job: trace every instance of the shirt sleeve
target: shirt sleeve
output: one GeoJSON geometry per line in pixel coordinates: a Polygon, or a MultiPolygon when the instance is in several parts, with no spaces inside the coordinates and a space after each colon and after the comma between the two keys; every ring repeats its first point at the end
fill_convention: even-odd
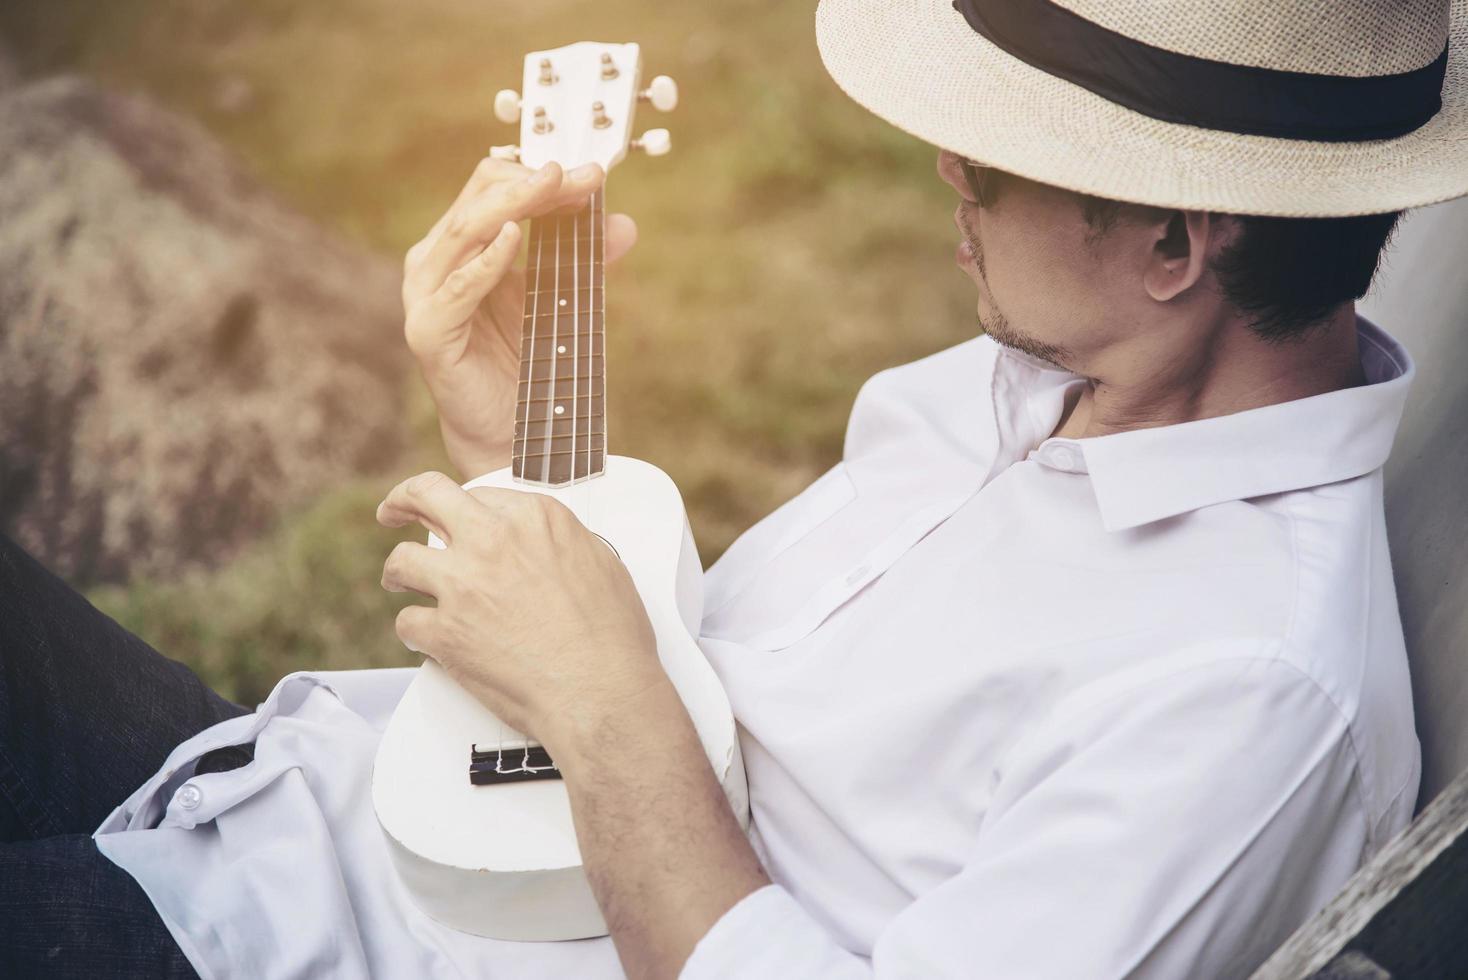
{"type": "MultiPolygon", "coordinates": [[[[1192,666],[1062,705],[1007,753],[993,799],[966,866],[899,912],[876,939],[869,958],[844,950],[783,887],[772,885],[752,893],[728,911],[698,944],[682,971],[683,978],[857,977],[1153,978],[1245,976],[1344,884],[1368,847],[1368,825],[1346,721],[1327,694],[1294,667],[1280,660],[1241,656],[1192,666]]],[[[911,833],[921,833],[921,815],[915,814],[911,833]]]]}

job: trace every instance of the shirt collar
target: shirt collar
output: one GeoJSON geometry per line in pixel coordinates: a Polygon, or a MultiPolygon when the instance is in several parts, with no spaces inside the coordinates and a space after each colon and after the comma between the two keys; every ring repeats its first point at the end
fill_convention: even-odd
{"type": "Polygon", "coordinates": [[[1357,330],[1366,384],[1223,416],[1084,439],[1047,439],[1046,444],[1066,444],[1078,450],[1091,481],[1104,526],[1109,532],[1132,528],[1214,504],[1329,484],[1361,476],[1382,467],[1388,456],[1415,369],[1407,349],[1384,331],[1358,315],[1357,330]]]}

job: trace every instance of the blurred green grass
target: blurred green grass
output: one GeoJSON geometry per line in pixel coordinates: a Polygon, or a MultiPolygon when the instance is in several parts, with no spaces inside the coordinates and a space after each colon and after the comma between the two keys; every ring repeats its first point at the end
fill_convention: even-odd
{"type": "MultiPolygon", "coordinates": [[[[714,560],[735,536],[838,460],[846,415],[858,386],[874,371],[936,351],[974,333],[971,291],[952,263],[951,192],[933,177],[934,151],[855,107],[827,78],[814,48],[812,4],[751,0],[698,4],[413,0],[107,0],[12,0],[0,6],[0,26],[29,74],[79,70],[119,89],[143,92],[201,121],[293,205],[373,249],[399,255],[438,217],[489,144],[516,140],[489,112],[495,90],[517,84],[523,52],[588,39],[641,42],[647,74],[673,74],[682,89],[681,107],[667,118],[646,110],[638,126],[668,125],[676,152],[656,161],[635,157],[612,175],[608,206],[634,214],[642,230],[639,247],[608,277],[611,450],[649,460],[668,471],[682,490],[704,561],[714,560]]],[[[92,590],[92,601],[169,655],[190,663],[229,697],[251,702],[290,669],[410,663],[390,628],[399,601],[378,589],[381,560],[401,534],[377,529],[371,514],[391,479],[344,486],[284,521],[235,562],[173,582],[142,581],[92,590]]],[[[393,478],[444,465],[432,411],[402,352],[417,447],[393,478]]]]}

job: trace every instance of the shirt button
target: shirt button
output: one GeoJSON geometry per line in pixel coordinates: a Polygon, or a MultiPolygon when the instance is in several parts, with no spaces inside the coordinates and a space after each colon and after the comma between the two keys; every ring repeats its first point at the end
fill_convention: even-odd
{"type": "Polygon", "coordinates": [[[175,798],[181,808],[188,810],[193,810],[199,807],[203,799],[202,791],[196,786],[192,784],[186,784],[178,790],[175,798]]]}

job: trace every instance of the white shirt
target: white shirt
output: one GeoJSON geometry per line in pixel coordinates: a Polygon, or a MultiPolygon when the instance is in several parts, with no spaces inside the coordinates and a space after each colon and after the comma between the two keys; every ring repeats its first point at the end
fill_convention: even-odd
{"type": "MultiPolygon", "coordinates": [[[[1245,976],[1411,817],[1420,760],[1384,528],[1381,475],[1413,370],[1405,350],[1373,325],[1359,321],[1367,385],[1218,418],[1081,440],[1048,438],[1078,378],[980,338],[870,379],[853,408],[842,462],[739,539],[708,572],[701,644],[726,686],[739,724],[753,813],[752,841],[775,882],[732,908],[701,941],[682,972],[686,978],[850,977],[1153,978],[1245,976]]],[[[190,740],[96,832],[100,849],[139,880],[202,977],[589,977],[621,975],[609,939],[557,944],[509,944],[452,933],[419,913],[397,882],[369,801],[369,772],[377,740],[410,672],[360,671],[287,676],[255,714],[219,724],[190,740]],[[192,762],[215,746],[254,739],[255,762],[237,771],[190,777],[192,762]]]]}

